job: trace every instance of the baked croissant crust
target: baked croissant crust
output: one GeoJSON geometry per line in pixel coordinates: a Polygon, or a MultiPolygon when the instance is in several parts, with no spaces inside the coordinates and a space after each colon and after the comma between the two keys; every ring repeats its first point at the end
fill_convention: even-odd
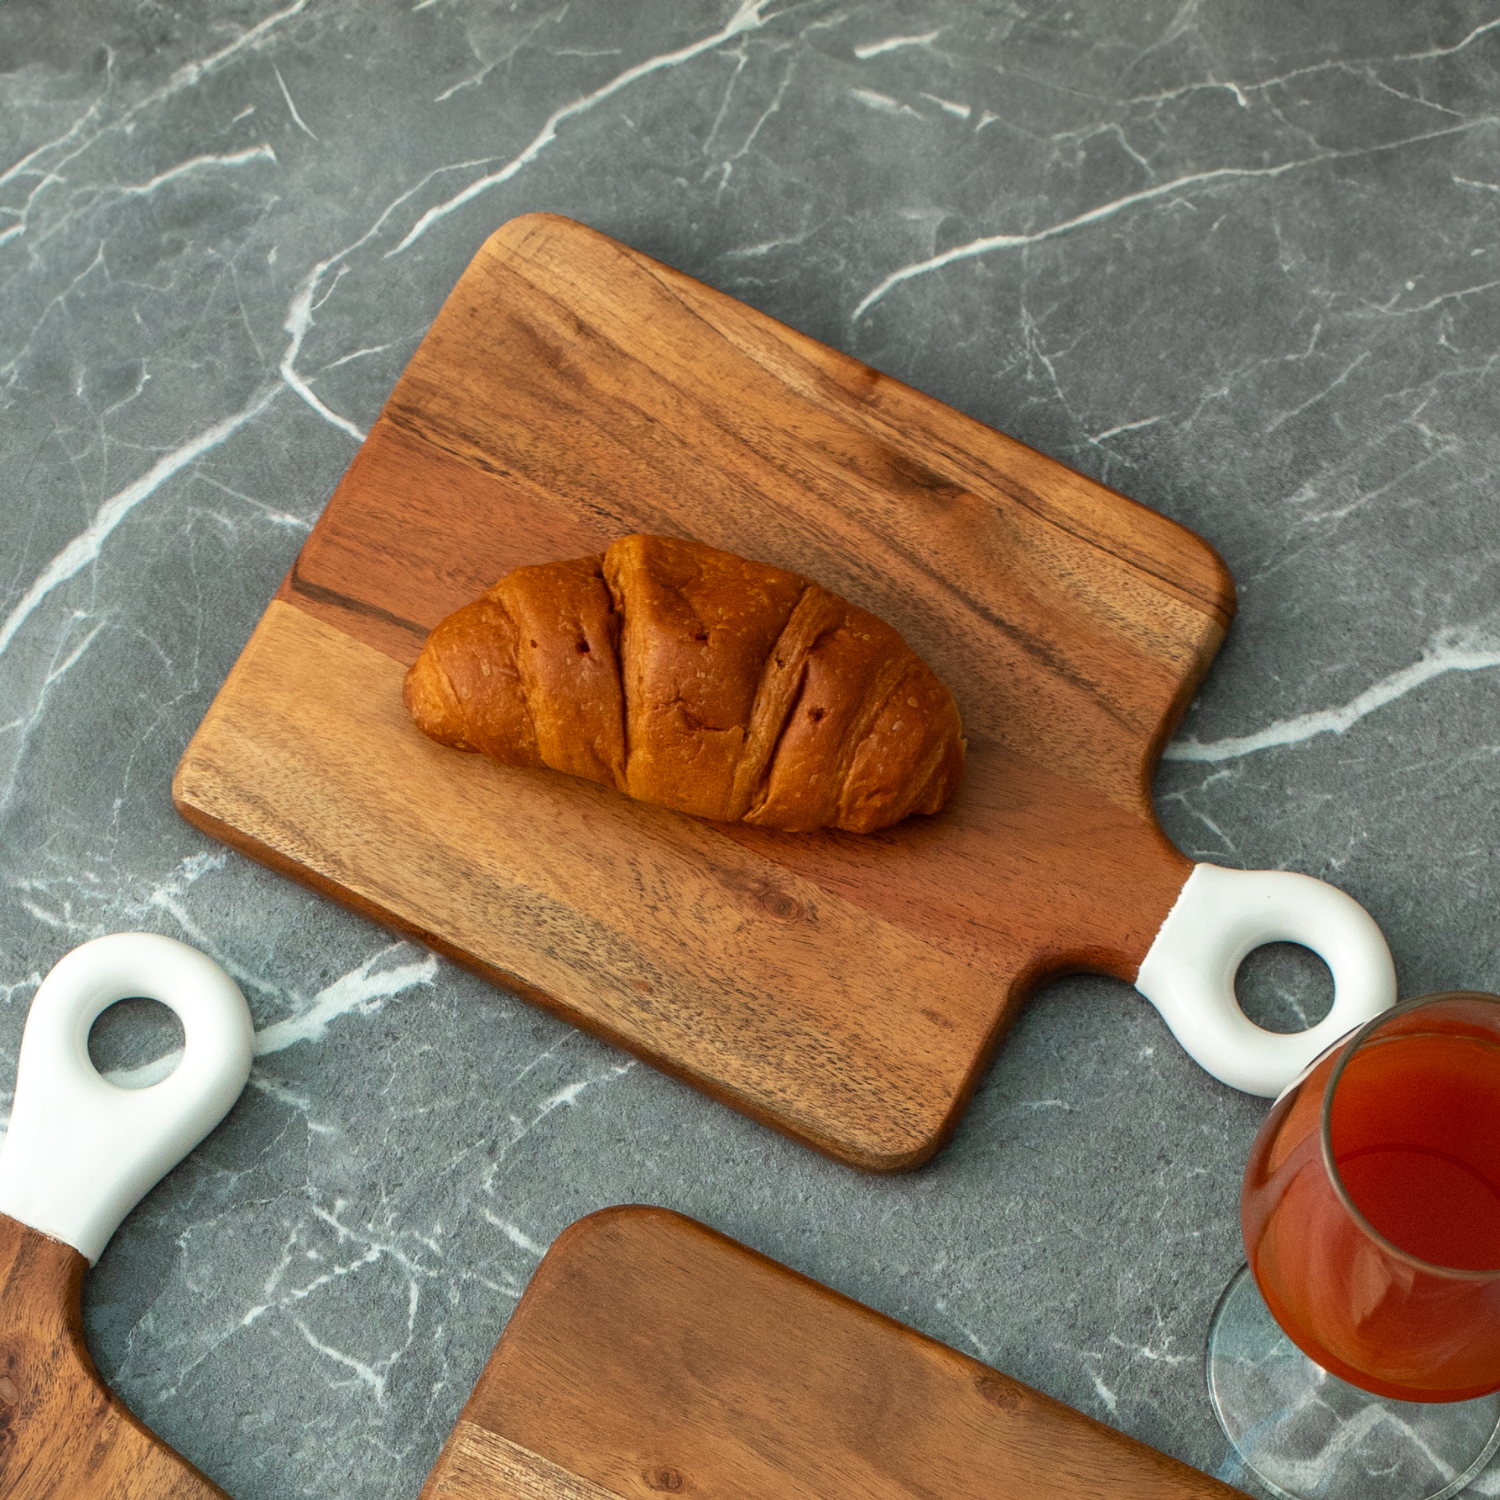
{"type": "Polygon", "coordinates": [[[864,833],[944,807],[961,777],[965,744],[952,695],[892,627],[804,577],[687,540],[635,534],[616,542],[602,555],[517,569],[437,625],[405,680],[403,699],[419,729],[438,742],[515,766],[551,768],[698,817],[804,832],[826,826],[864,833]]]}

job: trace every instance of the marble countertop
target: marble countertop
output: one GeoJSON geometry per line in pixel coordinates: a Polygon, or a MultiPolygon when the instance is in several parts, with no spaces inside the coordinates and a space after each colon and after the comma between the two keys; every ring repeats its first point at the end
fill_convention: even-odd
{"type": "MultiPolygon", "coordinates": [[[[1121,489],[1210,539],[1238,580],[1240,614],[1156,780],[1161,820],[1186,853],[1228,865],[1308,871],[1352,892],[1389,936],[1403,991],[1500,987],[1500,405],[1500,10],[1494,3],[969,3],[965,0],[428,1],[246,0],[214,7],[8,0],[0,26],[0,1104],[39,977],[73,944],[109,930],[152,928],[203,947],[240,979],[259,1030],[252,1084],[225,1124],[130,1215],[85,1286],[87,1336],[104,1375],[144,1420],[239,1500],[303,1496],[413,1497],[546,1244],[588,1210],[632,1200],[673,1206],[1203,1469],[1242,1482],[1206,1400],[1201,1353],[1215,1298],[1238,1263],[1238,1176],[1265,1105],[1201,1074],[1127,985],[1088,977],[1054,983],[1025,1012],[948,1149],[915,1174],[873,1180],[826,1161],[211,842],[174,814],[168,784],[180,753],[419,339],[484,237],[517,213],[547,208],[589,223],[1121,489]]],[[[1327,1003],[1327,974],[1303,950],[1272,947],[1245,965],[1245,1005],[1285,1025],[1327,1003]]],[[[170,1030],[114,1012],[96,1035],[101,1066],[136,1069],[171,1045],[170,1030]]]]}

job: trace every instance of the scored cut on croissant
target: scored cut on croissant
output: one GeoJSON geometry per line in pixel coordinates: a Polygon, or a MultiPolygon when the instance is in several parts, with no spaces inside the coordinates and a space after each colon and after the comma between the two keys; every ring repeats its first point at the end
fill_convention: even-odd
{"type": "Polygon", "coordinates": [[[437,625],[405,680],[403,699],[419,729],[438,742],[516,766],[549,768],[600,783],[638,799],[717,821],[741,821],[788,831],[833,827],[864,833],[946,805],[961,776],[965,747],[958,710],[947,688],[889,625],[802,576],[690,541],[633,534],[596,556],[518,568],[437,625]]]}

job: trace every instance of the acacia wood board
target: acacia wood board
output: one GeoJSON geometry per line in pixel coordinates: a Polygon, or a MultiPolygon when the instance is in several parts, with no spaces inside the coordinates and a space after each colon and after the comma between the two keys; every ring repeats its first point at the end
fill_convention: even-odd
{"type": "Polygon", "coordinates": [[[7,1500],[227,1500],[225,1493],[145,1427],[104,1383],[86,1350],[80,1292],[88,1263],[77,1250],[0,1213],[0,1496],[7,1500]]]}
{"type": "Polygon", "coordinates": [[[674,1212],[629,1206],[594,1213],[564,1231],[541,1262],[421,1492],[420,1500],[651,1500],[664,1493],[741,1500],[1114,1500],[1231,1500],[1238,1491],[674,1212]]]}
{"type": "Polygon", "coordinates": [[[1064,971],[1097,970],[1131,980],[1192,867],[1157,827],[1149,787],[1159,755],[1220,643],[1234,606],[1233,584],[1213,549],[1180,526],[895,380],[601,234],[554,215],[527,215],[500,228],[481,249],[435,320],[186,751],[173,785],[182,814],[235,847],[418,940],[821,1151],[868,1170],[898,1170],[921,1163],[946,1139],[1017,1008],[1040,982],[1064,971]],[[807,575],[892,623],[955,693],[970,746],[964,780],[947,810],[874,834],[794,834],[693,820],[551,772],[510,769],[427,742],[406,719],[400,681],[432,626],[515,566],[593,553],[637,530],[683,536],[807,575]]]}

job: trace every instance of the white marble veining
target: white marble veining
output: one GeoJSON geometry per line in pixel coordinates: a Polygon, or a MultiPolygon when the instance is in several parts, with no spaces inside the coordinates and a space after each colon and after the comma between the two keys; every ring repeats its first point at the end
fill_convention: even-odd
{"type": "Polygon", "coordinates": [[[1251,734],[1205,743],[1184,736],[1172,742],[1164,753],[1166,759],[1215,763],[1275,747],[1294,745],[1320,734],[1342,734],[1369,714],[1383,708],[1431,680],[1449,672],[1475,672],[1500,667],[1500,647],[1491,636],[1461,627],[1443,630],[1416,662],[1379,680],[1346,704],[1307,712],[1267,726],[1251,734]]]}
{"type": "MultiPolygon", "coordinates": [[[[1167,831],[1193,857],[1330,877],[1367,905],[1389,935],[1404,990],[1500,986],[1500,435],[1500,15],[1494,2],[1285,4],[773,0],[247,1],[208,13],[116,0],[9,0],[0,18],[0,1114],[27,1004],[51,962],[87,936],[134,927],[165,931],[208,950],[246,989],[258,1033],[252,1084],[229,1121],[128,1219],[88,1283],[86,1321],[99,1366],[141,1416],[238,1498],[414,1494],[542,1251],[578,1215],[613,1202],[672,1205],[1236,1484],[1204,1392],[1199,1352],[1215,1298],[1237,1262],[1237,1177],[1263,1107],[1200,1075],[1124,985],[1082,978],[1053,985],[1014,1030],[951,1147],[921,1173],[872,1181],[836,1167],[214,845],[176,818],[168,790],[175,761],[412,351],[483,237],[514,214],[542,208],[578,217],[1057,456],[1194,528],[1220,549],[1240,586],[1240,617],[1157,777],[1167,831]]],[[[1253,1003],[1293,1025],[1318,1007],[1317,965],[1277,950],[1248,965],[1253,1003]]],[[[172,1064],[172,1036],[145,1022],[107,1064],[119,1082],[144,1083],[172,1064]]]]}

